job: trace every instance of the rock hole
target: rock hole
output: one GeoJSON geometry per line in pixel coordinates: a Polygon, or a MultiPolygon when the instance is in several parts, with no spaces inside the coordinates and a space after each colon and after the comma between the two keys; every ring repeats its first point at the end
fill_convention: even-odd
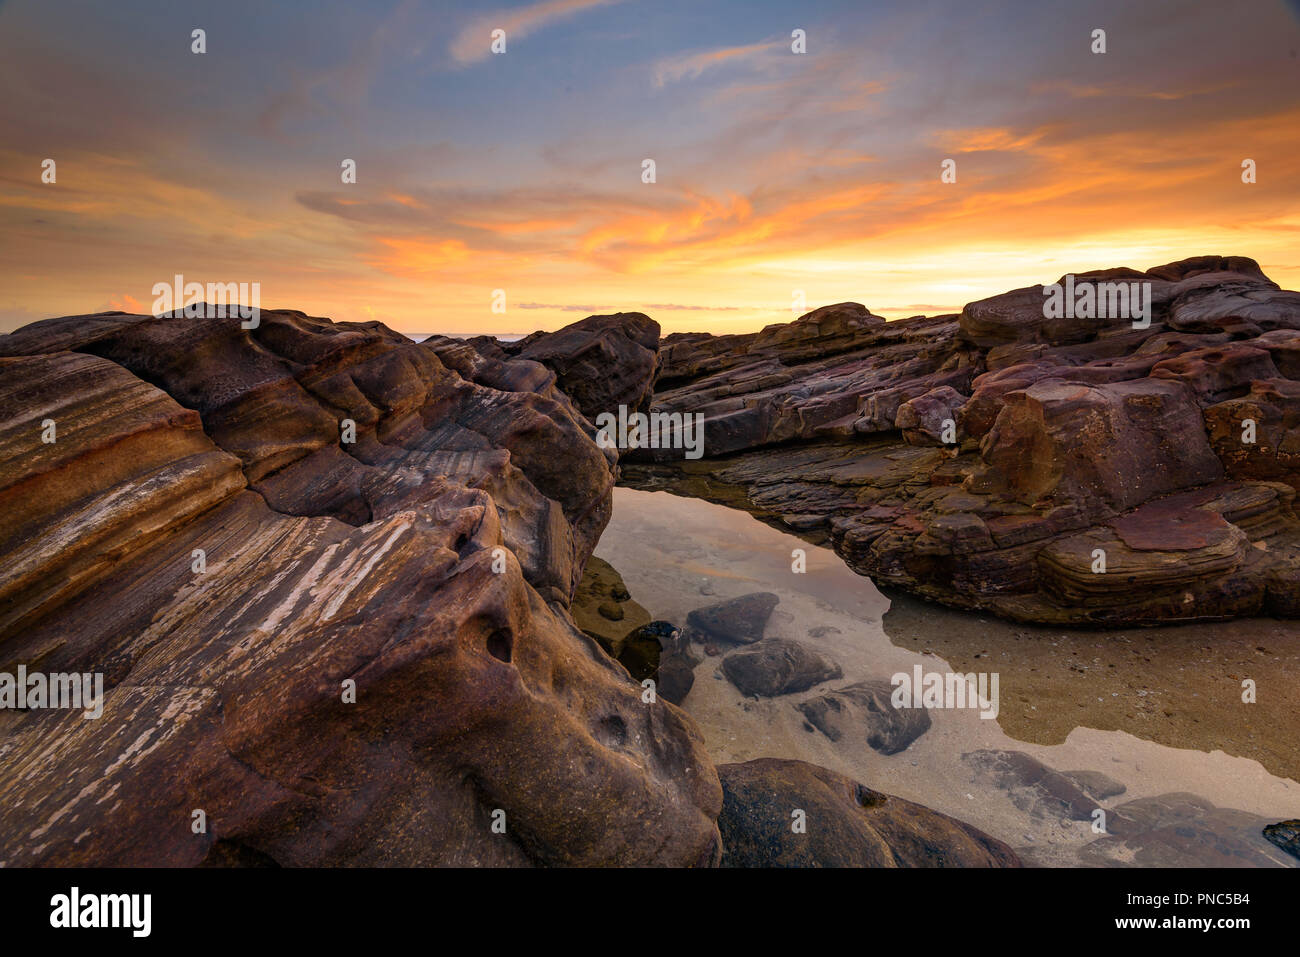
{"type": "Polygon", "coordinates": [[[614,714],[604,717],[599,723],[602,741],[608,746],[621,746],[626,743],[628,732],[626,723],[621,716],[614,714]]]}
{"type": "Polygon", "coordinates": [[[510,663],[512,659],[512,636],[506,630],[498,629],[488,637],[486,645],[487,651],[495,658],[506,663],[510,663]]]}

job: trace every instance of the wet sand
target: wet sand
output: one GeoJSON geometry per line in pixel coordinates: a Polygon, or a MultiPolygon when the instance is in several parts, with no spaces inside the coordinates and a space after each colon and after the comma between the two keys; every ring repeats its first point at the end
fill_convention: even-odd
{"type": "Polygon", "coordinates": [[[695,648],[702,660],[683,706],[700,724],[715,763],[766,757],[800,758],[852,776],[871,786],[966,820],[1015,847],[1029,863],[1049,865],[1216,864],[1295,866],[1299,864],[1261,837],[1262,824],[1300,816],[1294,700],[1298,640],[1264,621],[1116,633],[1080,632],[1027,628],[882,595],[869,580],[853,573],[831,552],[766,525],[741,511],[668,493],[618,488],[612,520],[595,552],[618,570],[635,599],[655,618],[682,624],[691,609],[757,591],[775,592],[781,599],[764,634],[795,639],[840,664],[844,676],[806,691],[767,699],[745,698],[720,672],[722,659],[695,648]],[[806,721],[795,705],[864,679],[885,680],[918,664],[928,671],[998,672],[1001,714],[990,720],[969,709],[930,709],[931,728],[898,754],[880,754],[855,733],[833,741],[806,721]],[[1100,772],[1124,790],[1094,802],[1107,814],[1107,834],[1096,833],[1088,820],[1070,819],[1044,782],[1010,773],[987,752],[1019,752],[1058,772],[1100,772]],[[1260,705],[1241,705],[1238,675],[1257,680],[1260,705]],[[791,571],[794,549],[806,553],[806,573],[791,571]]]}
{"type": "Polygon", "coordinates": [[[897,645],[941,656],[960,671],[997,669],[1016,695],[1003,694],[999,723],[1014,739],[1058,745],[1077,727],[1123,731],[1170,747],[1223,752],[1257,761],[1272,774],[1300,781],[1300,623],[1255,619],[1148,629],[1074,631],[1014,624],[946,609],[900,594],[891,594],[892,608],[883,621],[887,634],[897,645]],[[1255,681],[1255,703],[1242,702],[1244,679],[1255,681]]]}

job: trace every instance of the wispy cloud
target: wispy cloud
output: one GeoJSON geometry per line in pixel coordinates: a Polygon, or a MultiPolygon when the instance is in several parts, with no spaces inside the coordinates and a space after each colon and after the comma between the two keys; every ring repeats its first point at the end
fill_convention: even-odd
{"type": "Polygon", "coordinates": [[[581,312],[589,314],[599,314],[603,307],[589,304],[570,304],[535,302],[522,302],[515,304],[515,307],[528,310],[553,310],[565,312],[581,312]]]}
{"type": "Polygon", "coordinates": [[[457,35],[450,48],[451,57],[458,63],[466,65],[485,60],[491,53],[491,35],[493,30],[500,29],[505,32],[508,50],[511,41],[525,37],[557,21],[589,9],[621,2],[621,0],[545,0],[528,6],[515,9],[503,10],[476,18],[457,35]]]}
{"type": "Polygon", "coordinates": [[[731,62],[755,58],[784,46],[786,41],[773,41],[764,43],[719,48],[661,59],[653,67],[655,87],[662,88],[669,83],[698,77],[708,69],[731,62]]]}
{"type": "MultiPolygon", "coordinates": [[[[622,311],[643,311],[652,312],[667,311],[690,312],[736,312],[744,310],[737,306],[721,306],[650,302],[622,308],[622,311]]],[[[598,305],[537,302],[530,302],[515,303],[515,308],[531,310],[542,310],[596,314],[619,311],[618,308],[598,305]]]]}

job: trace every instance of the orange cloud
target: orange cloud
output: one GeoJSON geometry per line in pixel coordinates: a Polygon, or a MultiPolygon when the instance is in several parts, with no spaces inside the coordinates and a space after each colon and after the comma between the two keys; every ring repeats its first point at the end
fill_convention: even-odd
{"type": "Polygon", "coordinates": [[[412,238],[383,238],[378,241],[388,250],[373,258],[372,265],[387,272],[404,276],[418,276],[436,273],[450,265],[463,262],[470,254],[468,247],[461,240],[431,240],[412,238]]]}
{"type": "Polygon", "coordinates": [[[145,311],[139,300],[132,296],[124,293],[110,298],[106,306],[104,311],[119,311],[136,314],[143,314],[145,311]]]}

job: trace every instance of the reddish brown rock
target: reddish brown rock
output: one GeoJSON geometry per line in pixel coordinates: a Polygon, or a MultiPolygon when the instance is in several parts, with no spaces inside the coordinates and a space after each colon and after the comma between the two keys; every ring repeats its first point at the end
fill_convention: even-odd
{"type": "Polygon", "coordinates": [[[377,324],[336,324],[297,313],[264,311],[255,330],[230,320],[105,315],[51,320],[0,338],[0,671],[99,672],[105,680],[102,717],[65,710],[0,711],[0,865],[183,865],[260,862],[286,865],[709,864],[717,857],[720,787],[692,721],[662,699],[648,706],[629,674],[574,625],[566,608],[609,513],[615,465],[542,365],[409,341],[377,324]]]}
{"type": "Polygon", "coordinates": [[[594,421],[601,413],[618,414],[619,407],[624,406],[630,411],[645,410],[649,404],[656,369],[659,334],[659,324],[641,313],[620,313],[589,317],[553,333],[536,333],[517,343],[502,345],[505,352],[518,358],[538,362],[555,372],[558,386],[587,418],[594,421]]]}
{"type": "Polygon", "coordinates": [[[1300,602],[1300,520],[1291,506],[1300,482],[1300,295],[1281,290],[1245,257],[1203,256],[1146,270],[1113,269],[1075,275],[1111,299],[1110,283],[1150,284],[1150,322],[1119,314],[1098,318],[1047,317],[1043,287],[1036,285],[969,304],[960,314],[831,329],[823,350],[804,327],[781,338],[770,329],[752,337],[669,336],[662,353],[654,408],[704,416],[704,460],[684,463],[680,453],[642,451],[624,461],[624,481],[653,488],[668,487],[740,507],[815,542],[828,542],[860,574],[933,600],[1025,621],[1083,624],[1154,623],[1266,613],[1296,615],[1300,602]],[[955,445],[942,442],[949,418],[956,427],[955,445]]]}

